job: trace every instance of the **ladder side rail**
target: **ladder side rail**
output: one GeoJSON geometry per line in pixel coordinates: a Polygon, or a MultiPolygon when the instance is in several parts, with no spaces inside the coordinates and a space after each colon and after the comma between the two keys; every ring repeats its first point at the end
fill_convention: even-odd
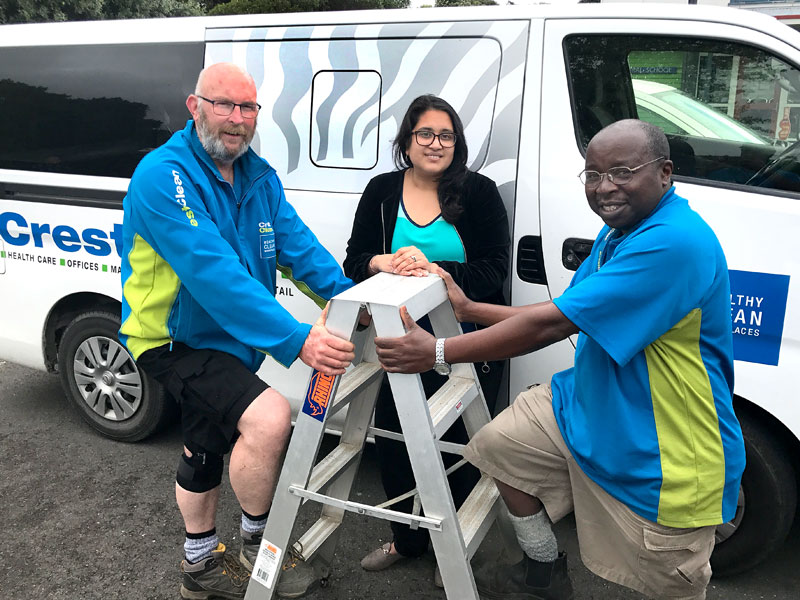
{"type": "MultiPolygon", "coordinates": [[[[451,377],[456,376],[461,377],[475,381],[478,388],[478,398],[471,402],[461,415],[470,438],[474,436],[480,428],[491,420],[491,418],[479,380],[473,363],[459,363],[453,365],[451,377]]],[[[460,325],[457,321],[455,314],[449,301],[445,302],[432,311],[429,315],[435,334],[439,337],[453,337],[462,333],[460,325]]]]}
{"type": "MultiPolygon", "coordinates": [[[[249,581],[245,600],[271,600],[282,572],[281,565],[289,551],[289,542],[301,498],[290,494],[289,487],[293,485],[306,486],[319,451],[328,415],[327,406],[335,396],[341,376],[334,377],[330,384],[329,392],[323,401],[314,404],[307,399],[313,396],[312,389],[320,379],[321,373],[312,370],[302,411],[298,414],[278,480],[264,533],[262,539],[253,574],[249,581]],[[271,564],[273,574],[269,588],[256,574],[262,557],[270,544],[281,551],[277,566],[271,564]],[[286,459],[290,459],[293,463],[287,468],[286,459]],[[321,411],[315,417],[307,413],[321,411]]],[[[361,303],[344,301],[330,303],[326,323],[327,329],[335,335],[349,340],[354,335],[361,303]]]]}
{"type": "Polygon", "coordinates": [[[270,544],[280,549],[281,553],[277,571],[272,578],[272,586],[268,587],[254,576],[250,578],[244,600],[271,600],[281,573],[281,565],[288,553],[289,541],[294,523],[288,516],[296,515],[302,498],[289,494],[289,487],[293,485],[306,486],[321,444],[324,428],[324,423],[302,412],[297,417],[294,430],[290,440],[286,455],[295,461],[291,469],[286,468],[285,462],[279,476],[262,541],[259,554],[263,553],[266,545],[270,544]]]}
{"type": "MultiPolygon", "coordinates": [[[[492,419],[473,363],[454,364],[452,375],[468,377],[477,383],[478,391],[478,398],[471,402],[461,415],[469,438],[472,439],[478,431],[492,419]]],[[[456,318],[449,298],[430,313],[429,317],[436,337],[452,337],[462,333],[461,327],[456,318]]],[[[511,524],[506,507],[498,492],[497,498],[489,512],[494,515],[494,524],[497,528],[507,553],[513,557],[518,550],[518,546],[515,533],[511,524]]],[[[464,541],[468,544],[467,555],[471,558],[490,527],[485,521],[478,529],[471,533],[471,539],[464,541]]],[[[487,514],[487,521],[491,524],[491,520],[487,514]]],[[[481,487],[480,481],[476,489],[481,487]]],[[[473,491],[479,494],[479,489],[473,491]]]]}
{"type": "MultiPolygon", "coordinates": [[[[466,557],[466,550],[441,457],[434,440],[433,427],[420,377],[416,375],[390,373],[389,378],[398,414],[423,507],[427,516],[442,519],[442,530],[440,534],[430,535],[448,597],[463,600],[479,600],[471,569],[466,557]]],[[[404,327],[396,306],[371,306],[378,335],[382,337],[395,337],[405,335],[404,327]]],[[[442,289],[444,284],[439,280],[442,289]]],[[[412,317],[420,317],[412,313],[412,317]]]]}

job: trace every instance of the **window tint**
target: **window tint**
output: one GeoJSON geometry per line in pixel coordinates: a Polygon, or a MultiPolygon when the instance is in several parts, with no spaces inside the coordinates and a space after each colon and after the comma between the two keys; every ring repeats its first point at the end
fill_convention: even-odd
{"type": "Polygon", "coordinates": [[[163,143],[173,132],[182,128],[189,116],[184,103],[202,66],[203,44],[148,44],[144,45],[65,46],[0,48],[0,157],[0,168],[119,177],[129,177],[140,160],[147,152],[163,143]]]}
{"type": "Polygon", "coordinates": [[[800,70],[759,49],[731,42],[670,37],[604,36],[571,36],[565,43],[580,143],[585,147],[592,136],[604,126],[622,118],[639,118],[662,128],[668,137],[676,175],[730,183],[800,192],[800,170],[794,149],[800,135],[800,70]]]}

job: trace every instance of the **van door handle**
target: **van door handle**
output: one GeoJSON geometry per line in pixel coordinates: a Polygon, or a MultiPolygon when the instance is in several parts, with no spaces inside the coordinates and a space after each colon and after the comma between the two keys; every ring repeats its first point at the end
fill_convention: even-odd
{"type": "Polygon", "coordinates": [[[590,255],[593,244],[593,240],[580,238],[567,238],[562,245],[562,263],[565,268],[575,272],[585,259],[590,255]]]}
{"type": "Polygon", "coordinates": [[[530,283],[546,285],[547,279],[545,271],[541,236],[535,236],[527,235],[522,237],[519,241],[517,249],[517,262],[516,266],[517,274],[521,280],[530,283]]]}

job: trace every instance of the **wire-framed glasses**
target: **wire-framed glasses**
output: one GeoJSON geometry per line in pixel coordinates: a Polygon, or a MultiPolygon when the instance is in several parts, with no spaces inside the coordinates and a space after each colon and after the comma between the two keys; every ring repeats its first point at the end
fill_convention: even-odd
{"type": "Polygon", "coordinates": [[[585,170],[577,175],[580,180],[588,189],[594,189],[598,187],[602,181],[603,177],[607,177],[610,182],[616,185],[624,185],[631,182],[635,173],[642,168],[655,162],[665,159],[667,157],[661,156],[633,168],[623,166],[610,168],[607,172],[603,173],[591,170],[585,170]]]}
{"type": "Polygon", "coordinates": [[[445,132],[437,134],[429,130],[419,130],[411,132],[414,134],[417,144],[424,146],[429,146],[433,144],[434,140],[438,137],[440,143],[442,147],[453,147],[456,142],[456,134],[452,132],[445,132]]]}
{"type": "Polygon", "coordinates": [[[216,100],[212,100],[203,96],[197,95],[201,99],[212,104],[213,113],[219,116],[229,116],[237,106],[240,108],[241,116],[244,118],[255,118],[261,108],[261,105],[257,103],[236,103],[228,101],[216,100]]]}

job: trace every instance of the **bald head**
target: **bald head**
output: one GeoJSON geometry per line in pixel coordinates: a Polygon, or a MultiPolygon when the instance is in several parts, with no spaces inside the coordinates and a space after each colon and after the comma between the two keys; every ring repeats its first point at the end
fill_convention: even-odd
{"type": "Polygon", "coordinates": [[[220,169],[224,176],[232,167],[232,163],[246,152],[254,136],[257,120],[257,89],[253,77],[239,66],[231,63],[216,63],[202,70],[197,81],[195,93],[188,96],[186,104],[195,122],[197,135],[204,148],[220,169]],[[241,113],[243,108],[247,109],[245,114],[241,113]]]}
{"type": "Polygon", "coordinates": [[[671,187],[672,162],[668,159],[669,147],[665,136],[660,129],[642,121],[630,119],[616,122],[604,128],[593,137],[587,148],[585,170],[600,176],[599,180],[595,177],[594,184],[586,184],[585,191],[590,207],[610,227],[627,232],[652,213],[664,194],[671,187]]]}
{"type": "Polygon", "coordinates": [[[636,139],[645,146],[643,155],[649,159],[654,159],[658,157],[670,158],[670,151],[667,138],[661,129],[647,122],[636,119],[624,119],[613,123],[605,127],[593,137],[590,146],[596,140],[601,140],[609,138],[630,138],[633,144],[636,139]]]}
{"type": "Polygon", "coordinates": [[[256,85],[252,76],[246,71],[237,65],[232,63],[221,62],[210,65],[202,70],[199,75],[195,88],[195,95],[207,96],[211,90],[232,85],[247,86],[252,87],[254,94],[256,89],[256,85]]]}

